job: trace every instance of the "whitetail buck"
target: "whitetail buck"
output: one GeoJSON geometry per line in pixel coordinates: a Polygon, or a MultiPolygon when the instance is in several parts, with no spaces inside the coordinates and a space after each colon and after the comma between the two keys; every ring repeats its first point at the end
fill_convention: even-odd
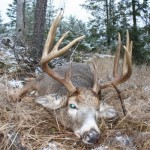
{"type": "Polygon", "coordinates": [[[42,68],[44,72],[39,78],[32,82],[28,84],[22,89],[16,93],[17,97],[22,97],[30,91],[34,89],[38,91],[39,95],[35,100],[36,102],[49,109],[49,110],[54,116],[58,118],[62,125],[73,130],[74,134],[83,140],[86,144],[94,144],[99,140],[100,136],[100,131],[97,124],[99,118],[107,119],[113,121],[118,117],[118,113],[110,106],[105,103],[101,102],[98,94],[101,90],[112,86],[112,84],[116,85],[116,86],[126,81],[130,78],[132,71],[132,63],[131,59],[132,55],[132,42],[130,42],[128,32],[127,33],[127,43],[124,47],[125,51],[124,58],[122,73],[121,75],[118,74],[119,56],[120,58],[121,40],[119,33],[118,45],[114,63],[114,69],[113,74],[114,78],[106,83],[98,83],[97,72],[102,70],[97,70],[97,65],[93,62],[94,71],[92,72],[88,64],[78,63],[72,63],[70,68],[70,64],[65,64],[61,66],[56,67],[55,69],[51,69],[48,64],[51,60],[55,58],[60,56],[70,49],[75,43],[84,38],[84,36],[79,37],[74,40],[64,47],[59,50],[58,49],[61,43],[66,36],[69,32],[65,33],[56,44],[52,49],[52,47],[57,27],[62,17],[63,13],[61,12],[54,21],[51,26],[45,45],[40,63],[42,68]]]}

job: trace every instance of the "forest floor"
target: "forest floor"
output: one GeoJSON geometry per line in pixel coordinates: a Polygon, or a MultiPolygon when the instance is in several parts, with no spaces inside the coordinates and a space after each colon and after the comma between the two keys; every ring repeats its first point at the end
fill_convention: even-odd
{"type": "MultiPolygon", "coordinates": [[[[150,68],[145,66],[139,67],[133,66],[133,74],[130,80],[126,83],[120,86],[119,88],[121,91],[125,106],[127,110],[127,115],[125,116],[123,115],[121,105],[117,94],[114,89],[104,90],[102,93],[104,97],[106,102],[114,106],[118,110],[120,117],[118,121],[113,124],[111,124],[101,121],[99,123],[99,127],[101,131],[101,137],[98,144],[93,146],[82,143],[71,131],[67,130],[62,126],[57,121],[51,114],[40,106],[34,103],[34,97],[27,96],[20,102],[12,102],[8,95],[10,91],[8,81],[15,77],[11,75],[2,74],[0,80],[0,149],[3,150],[16,150],[14,149],[23,150],[88,150],[150,150],[150,68]]],[[[18,77],[18,74],[14,75],[18,77]]]]}

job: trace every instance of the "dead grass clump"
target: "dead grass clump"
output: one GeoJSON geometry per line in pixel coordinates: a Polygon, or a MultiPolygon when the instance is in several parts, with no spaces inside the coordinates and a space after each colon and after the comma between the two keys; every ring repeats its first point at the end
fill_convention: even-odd
{"type": "MultiPolygon", "coordinates": [[[[109,128],[107,138],[103,141],[106,141],[103,143],[108,143],[108,141],[112,141],[111,144],[111,149],[113,144],[114,145],[115,145],[114,140],[113,142],[114,138],[110,138],[116,134],[116,133],[121,132],[129,137],[132,137],[135,148],[132,147],[132,146],[128,149],[132,149],[147,150],[150,148],[150,119],[150,75],[149,77],[150,72],[150,68],[144,66],[140,68],[134,66],[132,78],[126,83],[125,84],[120,86],[121,92],[124,102],[125,106],[127,110],[127,115],[124,117],[121,107],[121,105],[116,92],[114,89],[104,91],[103,94],[105,98],[105,101],[114,106],[118,111],[121,117],[119,121],[114,125],[109,128]]],[[[106,131],[104,128],[103,133],[107,133],[106,132],[106,131]]],[[[102,136],[106,137],[106,135],[105,134],[102,136]]],[[[123,149],[125,148],[121,147],[119,148],[123,149]]],[[[116,144],[120,146],[118,143],[116,144]]],[[[124,146],[127,147],[127,145],[124,146]]]]}

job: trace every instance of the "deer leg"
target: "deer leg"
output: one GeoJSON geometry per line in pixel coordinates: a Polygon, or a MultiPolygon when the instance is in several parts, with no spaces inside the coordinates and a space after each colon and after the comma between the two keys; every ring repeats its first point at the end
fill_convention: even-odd
{"type": "Polygon", "coordinates": [[[15,91],[11,91],[9,95],[9,98],[13,101],[19,101],[28,93],[34,90],[38,90],[37,89],[35,82],[30,82],[32,83],[29,83],[26,85],[21,89],[15,91]]]}

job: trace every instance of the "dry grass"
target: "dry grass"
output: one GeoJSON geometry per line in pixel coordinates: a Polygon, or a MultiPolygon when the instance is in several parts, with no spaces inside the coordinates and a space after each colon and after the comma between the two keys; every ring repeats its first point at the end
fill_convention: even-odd
{"type": "MultiPolygon", "coordinates": [[[[3,75],[0,80],[0,138],[0,149],[5,150],[12,149],[10,150],[20,149],[35,150],[39,150],[46,146],[53,141],[57,142],[57,149],[66,149],[87,150],[92,148],[85,145],[78,139],[76,137],[72,132],[67,130],[58,123],[56,119],[52,117],[49,113],[40,106],[36,105],[34,102],[34,98],[30,97],[24,98],[21,102],[15,103],[11,102],[8,96],[9,89],[7,84],[8,76],[3,75]]],[[[110,146],[110,149],[126,149],[120,146],[114,139],[118,133],[124,135],[133,137],[133,142],[135,146],[138,150],[146,150],[150,149],[150,68],[144,66],[140,68],[134,67],[133,77],[125,84],[120,87],[125,104],[128,114],[124,118],[122,111],[119,100],[116,93],[113,89],[102,91],[106,101],[116,107],[121,117],[118,122],[114,123],[113,125],[105,123],[100,123],[99,126],[101,130],[102,135],[98,145],[92,147],[97,147],[101,144],[110,146]]]]}

